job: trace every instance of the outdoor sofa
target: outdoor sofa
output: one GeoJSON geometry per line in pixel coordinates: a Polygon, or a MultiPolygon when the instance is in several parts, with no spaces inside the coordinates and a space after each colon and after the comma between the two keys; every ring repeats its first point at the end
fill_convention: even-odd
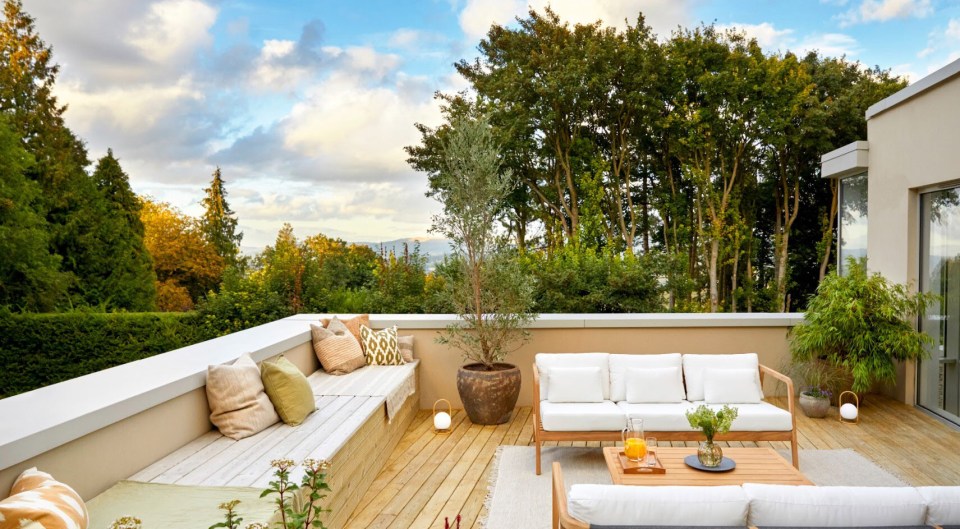
{"type": "Polygon", "coordinates": [[[619,441],[628,417],[642,417],[646,434],[663,441],[698,441],[703,439],[702,433],[690,427],[685,412],[705,403],[713,408],[728,404],[737,407],[739,415],[730,432],[714,438],[720,441],[790,441],[793,465],[799,469],[793,399],[787,399],[787,410],[763,401],[763,381],[767,375],[785,384],[786,395],[793,395],[794,388],[790,378],[768,367],[760,365],[756,354],[678,354],[539,353],[535,357],[533,390],[534,438],[536,454],[536,474],[541,474],[541,445],[548,441],[619,441]]]}
{"type": "Polygon", "coordinates": [[[960,525],[960,487],[831,487],[749,484],[738,486],[676,486],[672,487],[578,484],[572,485],[567,493],[559,463],[554,461],[552,470],[553,514],[552,528],[557,529],[672,527],[676,528],[708,525],[712,527],[929,527],[950,527],[960,525]]]}

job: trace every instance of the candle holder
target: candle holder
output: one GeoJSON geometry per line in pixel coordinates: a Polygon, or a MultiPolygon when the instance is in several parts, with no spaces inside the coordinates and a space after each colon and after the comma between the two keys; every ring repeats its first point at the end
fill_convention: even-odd
{"type": "Polygon", "coordinates": [[[843,391],[838,397],[839,419],[840,422],[846,424],[858,424],[859,420],[859,398],[856,393],[849,391],[843,391]],[[847,394],[852,397],[852,402],[844,403],[844,398],[847,394]]]}
{"type": "Polygon", "coordinates": [[[452,404],[446,399],[441,398],[436,401],[433,406],[433,411],[434,431],[438,434],[446,434],[450,432],[452,421],[452,404]],[[441,402],[446,403],[447,411],[437,411],[437,407],[441,402]]]}

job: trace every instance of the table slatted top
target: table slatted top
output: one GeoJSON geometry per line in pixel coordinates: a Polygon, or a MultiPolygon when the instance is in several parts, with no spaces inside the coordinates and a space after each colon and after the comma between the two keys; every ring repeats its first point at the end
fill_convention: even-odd
{"type": "Polygon", "coordinates": [[[723,455],[735,461],[737,467],[732,471],[715,473],[697,470],[687,466],[684,462],[685,457],[696,453],[697,449],[693,447],[658,447],[657,453],[660,460],[666,470],[666,474],[624,474],[618,455],[623,447],[604,447],[603,453],[614,484],[623,485],[668,486],[680,486],[693,485],[700,486],[741,485],[745,483],[755,483],[797,485],[814,485],[803,474],[771,448],[723,448],[723,455]]]}

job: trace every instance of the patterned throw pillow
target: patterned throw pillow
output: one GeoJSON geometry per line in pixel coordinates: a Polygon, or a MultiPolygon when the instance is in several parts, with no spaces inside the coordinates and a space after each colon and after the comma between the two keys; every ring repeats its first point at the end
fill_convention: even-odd
{"type": "Polygon", "coordinates": [[[396,326],[378,331],[374,331],[366,326],[360,326],[361,340],[364,345],[364,353],[366,357],[366,361],[368,365],[402,365],[404,362],[398,344],[396,326]]]}
{"type": "Polygon", "coordinates": [[[332,321],[338,321],[344,325],[358,342],[363,346],[359,327],[364,326],[370,327],[369,314],[361,314],[359,315],[347,320],[339,320],[336,315],[330,319],[321,319],[322,326],[328,329],[332,321]]]}
{"type": "Polygon", "coordinates": [[[407,335],[403,336],[398,336],[398,343],[402,358],[406,363],[410,363],[414,361],[413,353],[414,339],[414,335],[407,335]]]}
{"type": "Polygon", "coordinates": [[[343,375],[365,366],[367,362],[360,344],[339,319],[333,318],[326,328],[311,324],[311,330],[314,351],[325,372],[334,375],[343,375]]]}
{"type": "Polygon", "coordinates": [[[87,529],[89,522],[89,516],[85,505],[81,498],[71,487],[57,481],[49,474],[30,467],[19,476],[12,487],[10,497],[0,501],[0,527],[8,528],[19,527],[35,527],[45,529],[87,529]]]}

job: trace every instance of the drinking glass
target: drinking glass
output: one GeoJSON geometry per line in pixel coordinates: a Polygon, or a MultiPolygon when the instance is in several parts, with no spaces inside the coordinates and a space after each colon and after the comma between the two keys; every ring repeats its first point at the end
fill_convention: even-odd
{"type": "Polygon", "coordinates": [[[622,430],[622,438],[624,446],[624,454],[628,460],[635,462],[642,462],[647,452],[644,436],[643,424],[643,420],[639,418],[627,418],[627,427],[622,430]]]}
{"type": "Polygon", "coordinates": [[[656,462],[657,440],[655,437],[645,437],[646,455],[646,461],[648,466],[656,466],[656,462]]]}

